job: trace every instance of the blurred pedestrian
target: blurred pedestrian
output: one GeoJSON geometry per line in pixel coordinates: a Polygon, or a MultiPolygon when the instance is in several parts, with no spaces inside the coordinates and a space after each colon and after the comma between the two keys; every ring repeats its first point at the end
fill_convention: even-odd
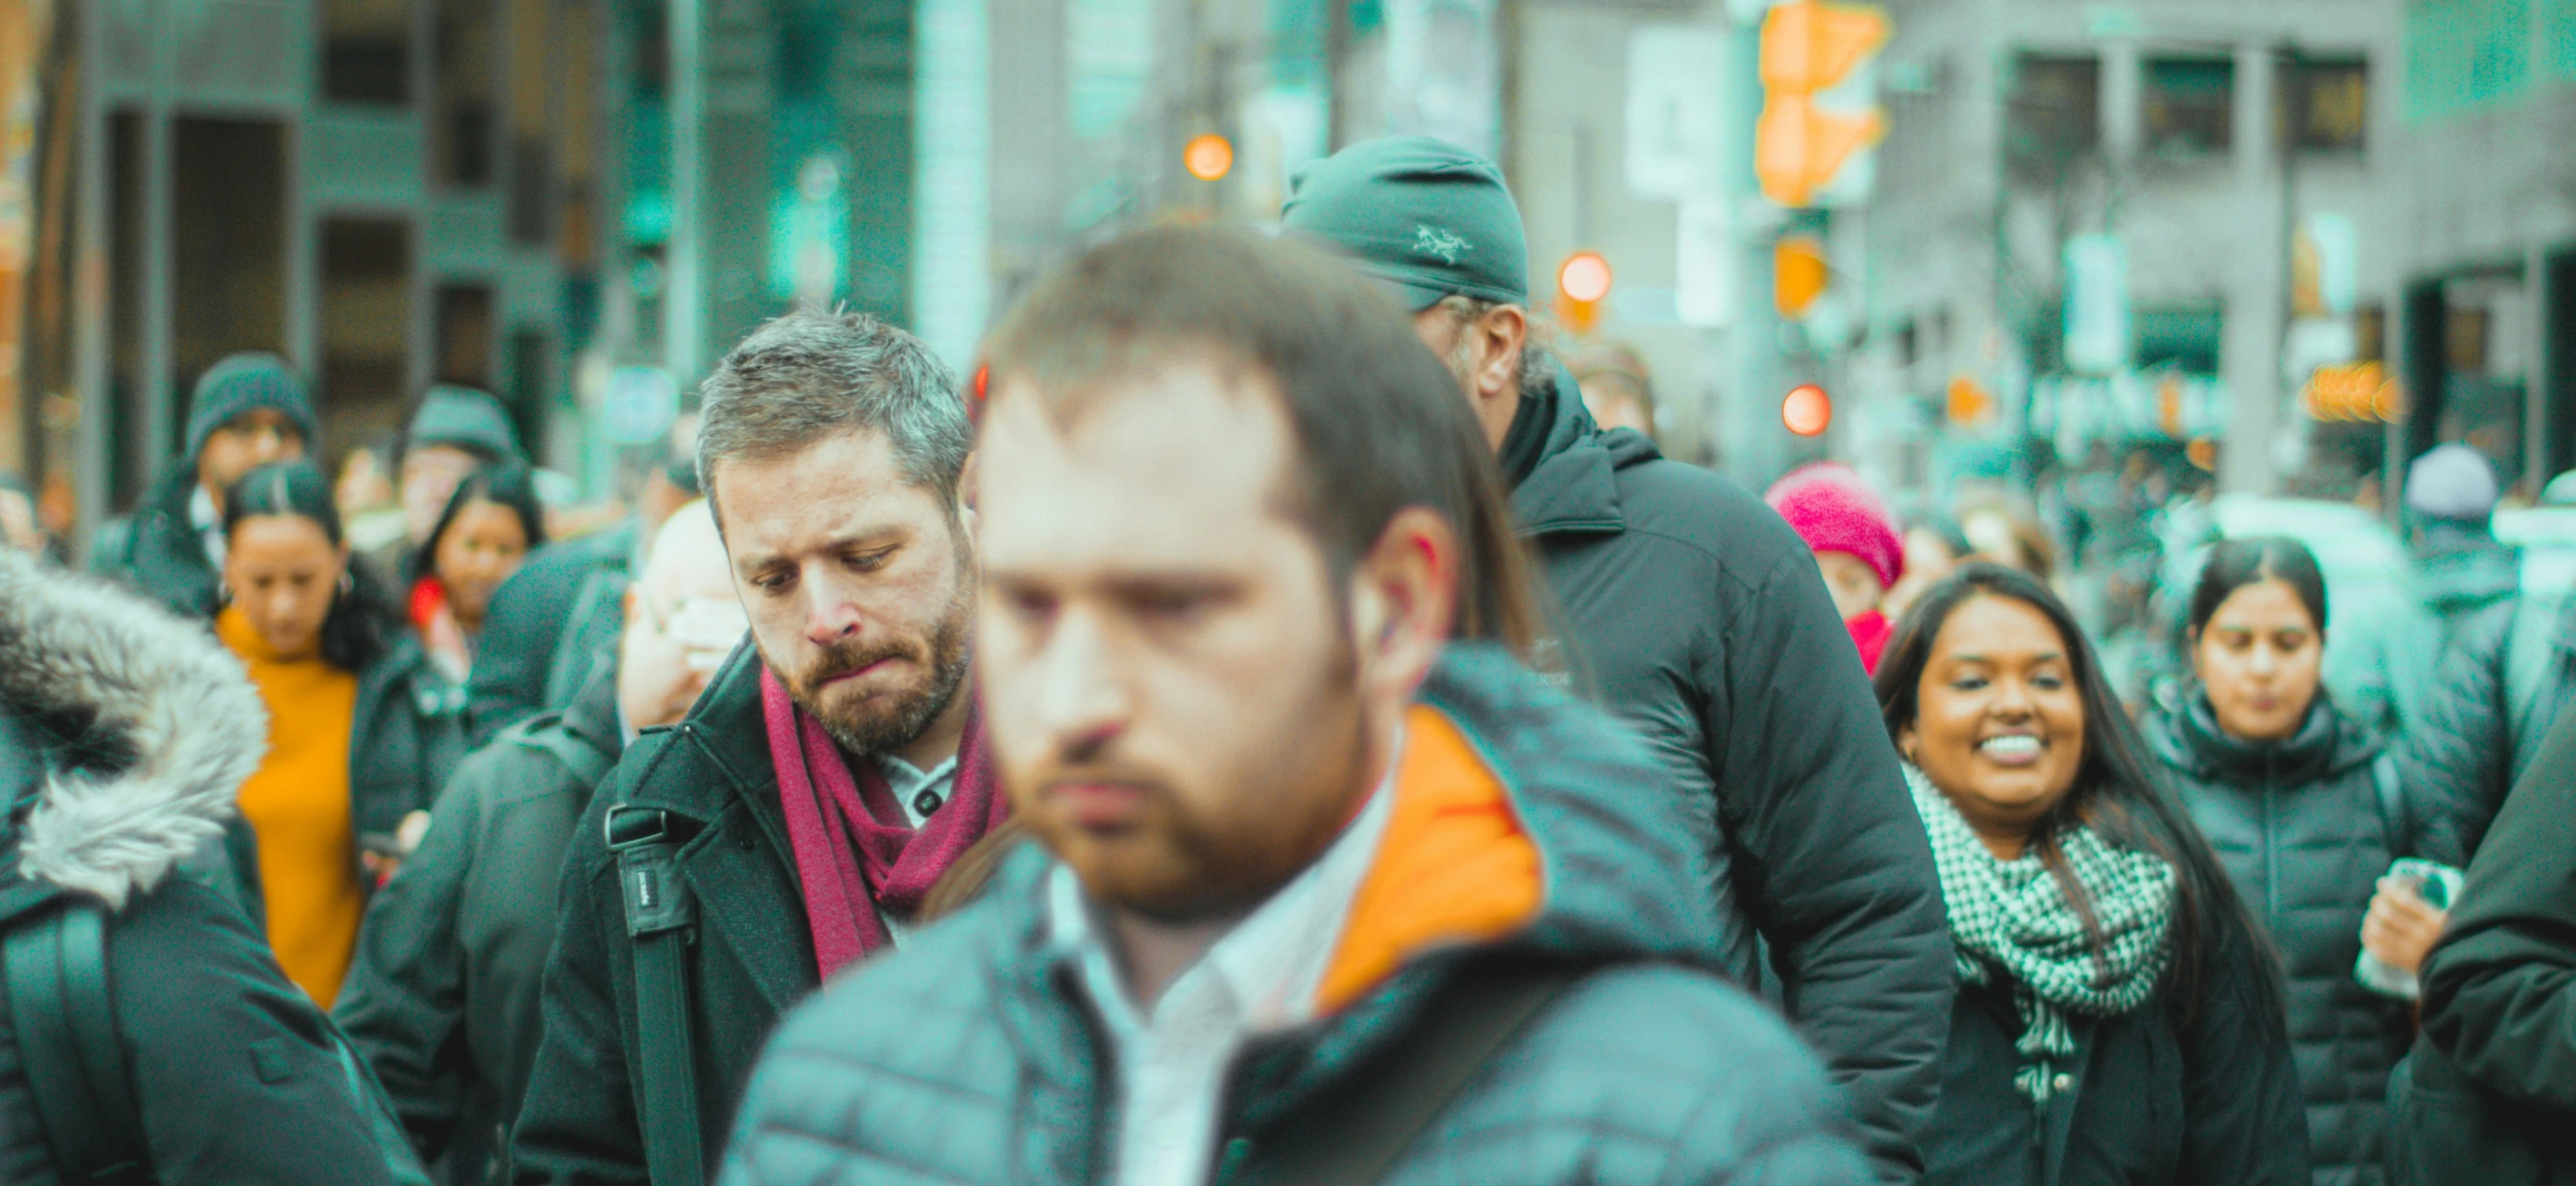
{"type": "Polygon", "coordinates": [[[1899,747],[1938,861],[1961,979],[1936,1113],[1925,1137],[1929,1185],[2157,1186],[2180,1182],[2291,1186],[2309,1181],[2307,1142],[2277,967],[2218,859],[2151,771],[2143,749],[2070,612],[2035,576],[1978,562],[1928,592],[1909,617],[1875,678],[1888,732],[1899,747]]]}
{"type": "Polygon", "coordinates": [[[1665,961],[1713,954],[1709,899],[1688,883],[1698,858],[1678,800],[1625,793],[1651,772],[1641,747],[1604,714],[1557,694],[1516,662],[1538,628],[1536,589],[1513,540],[1498,473],[1436,360],[1409,337],[1387,300],[1321,253],[1221,229],[1171,227],[1114,241],[1044,278],[992,337],[980,504],[988,580],[978,661],[1009,792],[1047,858],[1010,861],[987,899],[888,962],[860,968],[792,1017],[761,1066],[726,1163],[728,1185],[893,1178],[1192,1186],[1212,1180],[1405,1183],[1852,1182],[1865,1170],[1838,1092],[1776,1017],[1715,975],[1665,961]],[[925,1094],[944,1102],[934,1123],[916,1123],[925,1094]]]}
{"type": "Polygon", "coordinates": [[[1009,810],[994,783],[968,670],[978,584],[972,524],[961,490],[972,431],[953,375],[918,338],[861,314],[799,310],[768,323],[741,342],[704,383],[698,464],[756,645],[735,650],[679,726],[637,737],[575,831],[560,885],[561,922],[542,989],[545,1031],[514,1136],[514,1171],[522,1183],[695,1183],[711,1169],[761,1043],[784,1007],[848,965],[908,941],[925,894],[1009,810]],[[648,891],[686,887],[678,900],[648,891]]]}
{"type": "Polygon", "coordinates": [[[411,557],[427,540],[458,484],[478,469],[508,460],[525,461],[513,424],[500,402],[488,393],[470,387],[443,384],[424,391],[406,421],[397,448],[395,485],[405,529],[402,535],[368,557],[386,580],[404,580],[411,557]]]}
{"type": "Polygon", "coordinates": [[[224,608],[215,621],[216,636],[241,660],[268,711],[267,749],[258,769],[242,786],[232,848],[237,886],[250,914],[262,924],[287,976],[328,1010],[347,970],[372,881],[416,841],[423,811],[463,754],[454,690],[431,666],[367,570],[355,564],[345,542],[328,479],[308,463],[294,461],[254,469],[226,493],[224,608]]]}
{"type": "Polygon", "coordinates": [[[2410,464],[2404,495],[2418,597],[2442,625],[2442,646],[2455,645],[2473,620],[2501,611],[2516,595],[2519,585],[2519,556],[2495,538],[2490,522],[2501,492],[2494,470],[2484,455],[2468,445],[2453,443],[2435,447],[2410,464]]]}
{"type": "Polygon", "coordinates": [[[1657,410],[1650,372],[1640,352],[1625,343],[1599,343],[1574,351],[1567,361],[1568,371],[1576,380],[1586,411],[1604,432],[1626,428],[1640,433],[1650,440],[1661,440],[1656,423],[1657,410]]]}
{"type": "Polygon", "coordinates": [[[53,558],[53,545],[39,517],[33,490],[14,474],[0,473],[0,545],[38,556],[53,558]]]}
{"type": "Polygon", "coordinates": [[[631,573],[640,569],[656,530],[681,506],[699,497],[693,449],[672,451],[648,468],[633,511],[623,523],[578,539],[558,541],[536,553],[494,592],[486,616],[487,644],[479,654],[467,685],[468,737],[479,745],[517,721],[540,712],[563,709],[613,653],[624,621],[624,596],[631,573]]]}
{"type": "Polygon", "coordinates": [[[493,593],[523,565],[530,553],[545,543],[543,513],[536,495],[532,471],[523,463],[505,460],[475,471],[454,488],[442,512],[407,564],[409,618],[428,653],[449,681],[461,689],[468,680],[493,593]]]}
{"type": "Polygon", "coordinates": [[[1764,496],[1813,551],[1824,582],[1867,671],[1874,673],[1892,629],[1879,604],[1903,573],[1904,549],[1885,506],[1857,473],[1839,463],[1820,463],[1802,468],[1781,479],[1764,496]]]}
{"type": "Polygon", "coordinates": [[[2387,1076],[2413,1036],[2407,1000],[2365,987],[2354,971],[2365,946],[2382,965],[2413,977],[2443,920],[2416,889],[2386,878],[2395,860],[2414,857],[2456,867],[2464,861],[2458,822],[2425,788],[2405,788],[2379,739],[2347,719],[2320,689],[2328,591],[2314,556],[2287,537],[2222,541],[2209,556],[2189,605],[2187,644],[2197,685],[2186,701],[2149,718],[2147,739],[2237,888],[2275,941],[2289,981],[2287,1020],[2305,1094],[2314,1179],[2321,1186],[2376,1186],[2385,1180],[2387,1076]],[[2375,912],[2403,926],[2365,927],[2375,912]]]}
{"type": "Polygon", "coordinates": [[[567,710],[528,718],[467,758],[439,796],[422,844],[369,905],[357,960],[334,1015],[383,1083],[424,1161],[451,1154],[465,1181],[508,1183],[508,1124],[517,1116],[540,1036],[539,985],[554,934],[562,857],[598,783],[621,756],[630,733],[677,724],[744,632],[746,623],[712,518],[701,501],[679,511],[659,532],[648,567],[622,600],[625,623],[617,664],[596,674],[567,710]]]}
{"type": "Polygon", "coordinates": [[[242,476],[262,464],[303,458],[316,440],[315,417],[304,386],[283,359],[265,353],[239,353],[218,361],[201,376],[191,398],[184,457],[144,494],[131,519],[109,522],[94,537],[87,568],[123,582],[187,617],[210,618],[218,611],[218,572],[224,561],[223,493],[242,476]]]}
{"type": "Polygon", "coordinates": [[[252,924],[216,891],[173,867],[223,826],[243,779],[261,766],[265,722],[261,698],[204,630],[126,591],[42,565],[17,549],[0,548],[0,930],[6,936],[7,988],[0,1003],[0,1181],[29,1184],[150,1180],[170,1186],[371,1186],[426,1182],[406,1148],[379,1139],[380,1102],[364,1072],[351,1072],[323,1015],[284,977],[252,924]]]}
{"type": "Polygon", "coordinates": [[[363,445],[353,448],[344,456],[334,485],[335,495],[352,548],[363,555],[391,546],[408,535],[405,517],[390,474],[378,448],[363,445]]]}
{"type": "Polygon", "coordinates": [[[2569,1186],[2576,1183],[2576,990],[2576,843],[2576,713],[2561,714],[2530,770],[2514,787],[2487,842],[2470,864],[2445,933],[2423,970],[2422,1032],[2391,1096],[2396,1113],[2392,1179],[2404,1186],[2569,1186]]]}
{"type": "Polygon", "coordinates": [[[1699,824],[1722,935],[1719,967],[1748,987],[1764,982],[1764,944],[1793,1019],[1854,1097],[1882,1176],[1899,1181],[1917,1172],[1912,1136],[1932,1107],[1943,1026],[1953,989],[1931,856],[1873,716],[1865,677],[1807,546],[1755,496],[1722,476],[1665,458],[1644,435],[1599,432],[1564,366],[1530,344],[1528,254],[1520,214],[1496,166],[1474,153],[1425,138],[1392,138],[1356,144],[1302,171],[1282,215],[1287,231],[1335,246],[1397,295],[1419,338],[1447,363],[1502,466],[1518,524],[1562,613],[1559,666],[1642,736],[1660,767],[1656,785],[1687,805],[1699,824]]]}
{"type": "Polygon", "coordinates": [[[2057,577],[2057,550],[2039,519],[2027,509],[1999,499],[1979,502],[1961,511],[1959,521],[1963,537],[1972,545],[1974,557],[2014,568],[2053,585],[2057,577]]]}
{"type": "Polygon", "coordinates": [[[1973,549],[1958,524],[1945,513],[1926,510],[1906,515],[1902,532],[1902,563],[1900,575],[1880,604],[1891,625],[1899,624],[1923,591],[1942,580],[1973,554],[1973,549]]]}

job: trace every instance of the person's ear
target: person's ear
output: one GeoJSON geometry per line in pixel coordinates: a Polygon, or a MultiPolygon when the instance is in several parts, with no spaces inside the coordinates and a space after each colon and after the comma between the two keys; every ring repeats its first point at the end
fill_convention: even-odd
{"type": "Polygon", "coordinates": [[[1897,735],[1897,747],[1901,757],[1909,764],[1920,766],[1917,756],[1919,744],[1916,726],[1910,723],[1901,728],[1897,735]]]}
{"type": "Polygon", "coordinates": [[[957,488],[957,497],[960,507],[970,513],[979,503],[980,450],[971,451],[962,468],[957,488]]]}
{"type": "Polygon", "coordinates": [[[1362,679],[1369,691],[1407,699],[1435,662],[1451,633],[1459,574],[1461,546],[1453,526],[1429,508],[1408,507],[1394,515],[1353,572],[1351,598],[1352,643],[1360,661],[1362,679]]]}
{"type": "Polygon", "coordinates": [[[621,595],[622,609],[622,621],[631,628],[636,621],[640,601],[638,589],[631,582],[621,595]]]}
{"type": "Polygon", "coordinates": [[[1471,329],[1482,338],[1480,355],[1482,363],[1476,376],[1479,392],[1489,398],[1500,398],[1507,395],[1517,398],[1523,354],[1527,346],[1529,326],[1526,312],[1521,306],[1506,304],[1488,310],[1471,329]]]}

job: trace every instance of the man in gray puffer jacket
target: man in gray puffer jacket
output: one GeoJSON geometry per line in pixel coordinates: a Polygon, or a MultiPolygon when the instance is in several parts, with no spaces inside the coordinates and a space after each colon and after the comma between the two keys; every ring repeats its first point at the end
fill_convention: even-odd
{"type": "Polygon", "coordinates": [[[997,760],[1018,819],[1039,842],[1010,855],[983,900],[833,983],[788,1019],[756,1069],[724,1167],[729,1186],[819,1183],[1325,1183],[1853,1183],[1869,1176],[1846,1099],[1779,1019],[1707,969],[1719,954],[1701,830],[1680,798],[1623,793],[1656,777],[1643,748],[1607,716],[1554,690],[1515,659],[1537,634],[1536,602],[1493,462],[1438,362],[1367,283],[1311,249],[1209,228],[1165,228],[1109,243],[1041,282],[992,339],[981,469],[979,681],[997,760]]]}

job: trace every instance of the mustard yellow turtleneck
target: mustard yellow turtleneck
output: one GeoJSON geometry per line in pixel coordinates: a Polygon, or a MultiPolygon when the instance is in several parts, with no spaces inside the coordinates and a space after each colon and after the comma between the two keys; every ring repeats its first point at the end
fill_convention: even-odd
{"type": "Polygon", "coordinates": [[[272,652],[238,608],[227,607],[216,620],[217,635],[243,662],[269,713],[269,747],[260,769],[240,788],[239,809],[255,834],[269,941],[284,973],[326,1010],[331,1007],[350,963],[366,900],[356,857],[349,768],[358,679],[313,655],[290,659],[272,652]]]}

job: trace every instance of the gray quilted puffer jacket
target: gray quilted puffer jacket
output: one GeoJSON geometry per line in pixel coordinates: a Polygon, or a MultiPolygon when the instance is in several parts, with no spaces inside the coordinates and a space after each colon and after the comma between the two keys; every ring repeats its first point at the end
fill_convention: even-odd
{"type": "MultiPolygon", "coordinates": [[[[1385,1181],[1406,1186],[1761,1182],[1775,1186],[1863,1183],[1870,1177],[1843,1099],[1813,1055],[1764,1006],[1703,970],[1714,951],[1702,833],[1676,797],[1654,792],[1654,773],[1634,742],[1598,711],[1572,703],[1496,652],[1454,647],[1420,697],[1459,728],[1498,779],[1540,853],[1545,901],[1529,923],[1483,948],[1460,943],[1413,957],[1334,1015],[1248,1047],[1231,1070],[1213,1182],[1275,1182],[1265,1148],[1323,1101],[1352,1090],[1391,1037],[1423,1022],[1429,997],[1481,957],[1528,955],[1603,965],[1550,1003],[1409,1146],[1385,1181]]],[[[842,977],[789,1016],[756,1069],[724,1165],[725,1186],[970,1183],[1076,1186],[1109,1180],[1116,1100],[1107,1035],[1046,927],[1042,890],[1051,862],[1027,848],[1014,856],[984,901],[925,932],[903,952],[842,977]]]]}

